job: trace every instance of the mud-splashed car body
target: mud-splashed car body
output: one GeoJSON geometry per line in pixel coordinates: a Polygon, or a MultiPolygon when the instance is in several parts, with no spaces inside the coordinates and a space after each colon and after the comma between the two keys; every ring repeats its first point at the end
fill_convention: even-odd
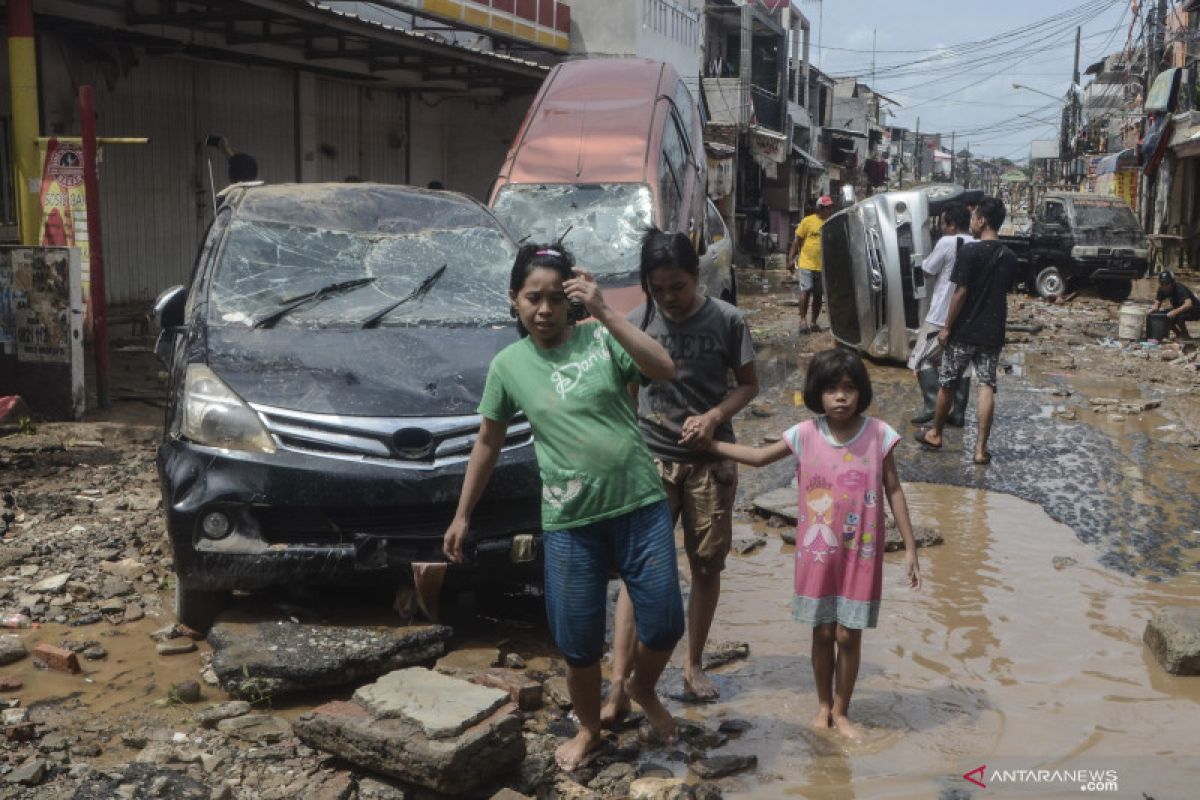
{"type": "MultiPolygon", "coordinates": [[[[201,249],[189,287],[167,290],[156,305],[163,331],[157,350],[170,369],[168,406],[158,462],[165,516],[174,557],[179,619],[203,626],[227,592],[282,584],[396,579],[414,561],[441,561],[442,536],[453,515],[479,422],[476,412],[491,357],[517,338],[505,293],[516,244],[486,208],[463,195],[372,183],[238,187],[225,199],[201,249]]],[[[540,570],[539,480],[528,423],[515,418],[491,482],[473,517],[469,567],[491,576],[535,579],[540,570]]]]}

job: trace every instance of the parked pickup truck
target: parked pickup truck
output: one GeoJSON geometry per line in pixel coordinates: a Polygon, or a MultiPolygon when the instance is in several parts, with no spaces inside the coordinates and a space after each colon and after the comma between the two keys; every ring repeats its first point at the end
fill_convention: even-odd
{"type": "Polygon", "coordinates": [[[1019,280],[1023,281],[1027,289],[1045,297],[1063,294],[1074,285],[1089,281],[1103,297],[1116,301],[1124,301],[1131,292],[1133,279],[1144,277],[1148,269],[1149,243],[1132,209],[1121,199],[1105,195],[1064,192],[1053,192],[1045,195],[1034,210],[1028,233],[1000,236],[1001,240],[1017,254],[1022,264],[1019,280]]]}

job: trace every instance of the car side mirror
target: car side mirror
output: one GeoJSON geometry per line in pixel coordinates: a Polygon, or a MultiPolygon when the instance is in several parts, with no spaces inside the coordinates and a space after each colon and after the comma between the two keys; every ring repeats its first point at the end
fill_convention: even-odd
{"type": "Polygon", "coordinates": [[[165,290],[159,295],[153,306],[152,315],[159,329],[159,333],[154,348],[155,355],[163,364],[169,366],[174,346],[175,335],[182,329],[184,322],[184,313],[187,296],[187,288],[181,285],[176,285],[165,290]]]}

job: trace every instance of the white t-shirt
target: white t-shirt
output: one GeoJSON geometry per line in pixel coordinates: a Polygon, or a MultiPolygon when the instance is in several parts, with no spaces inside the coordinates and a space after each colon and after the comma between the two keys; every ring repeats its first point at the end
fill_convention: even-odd
{"type": "Polygon", "coordinates": [[[932,252],[922,263],[922,270],[928,275],[936,277],[926,322],[944,328],[954,285],[950,278],[956,261],[959,239],[964,245],[976,241],[971,235],[964,233],[953,235],[943,235],[937,242],[932,252]]]}

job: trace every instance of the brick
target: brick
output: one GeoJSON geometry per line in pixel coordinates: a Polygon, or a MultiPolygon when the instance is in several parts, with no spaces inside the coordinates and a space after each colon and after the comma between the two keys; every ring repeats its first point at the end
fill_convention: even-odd
{"type": "Polygon", "coordinates": [[[542,707],[542,685],[520,673],[511,670],[499,668],[493,668],[472,677],[471,681],[480,685],[495,688],[508,693],[512,701],[523,711],[530,711],[542,707]]]}
{"type": "Polygon", "coordinates": [[[23,683],[20,679],[5,676],[7,677],[0,677],[0,692],[13,692],[21,690],[23,687],[23,683]]]}
{"type": "Polygon", "coordinates": [[[308,713],[328,716],[341,717],[365,717],[369,716],[369,712],[362,706],[356,703],[344,701],[330,701],[315,708],[308,713]]]}
{"type": "Polygon", "coordinates": [[[35,647],[32,654],[35,660],[40,662],[52,670],[77,674],[82,671],[76,654],[69,650],[44,643],[35,647]]]}

